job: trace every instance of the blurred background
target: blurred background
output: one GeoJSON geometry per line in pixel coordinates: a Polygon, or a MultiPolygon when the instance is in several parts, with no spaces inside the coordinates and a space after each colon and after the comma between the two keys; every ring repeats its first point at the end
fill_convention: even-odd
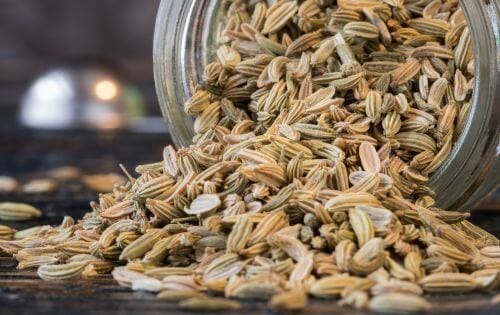
{"type": "MultiPolygon", "coordinates": [[[[27,199],[20,192],[30,191],[23,186],[34,180],[51,178],[49,173],[62,167],[72,167],[80,172],[80,177],[89,174],[123,174],[117,164],[123,163],[132,174],[136,165],[161,159],[162,148],[170,141],[158,105],[154,87],[152,57],[153,37],[156,13],[161,0],[0,0],[0,200],[27,199]],[[18,180],[17,188],[13,190],[5,185],[5,178],[18,180]]],[[[73,199],[75,193],[87,202],[97,187],[90,189],[92,194],[84,195],[74,186],[59,183],[58,191],[43,193],[43,182],[35,183],[34,189],[42,192],[29,194],[35,200],[73,199]]],[[[93,180],[102,182],[116,180],[116,177],[100,177],[93,180]]]]}
{"type": "Polygon", "coordinates": [[[2,118],[15,123],[21,98],[35,78],[47,71],[58,67],[79,65],[88,66],[99,63],[116,71],[120,76],[139,90],[145,101],[147,115],[160,115],[154,90],[152,70],[152,42],[156,12],[161,0],[16,0],[0,0],[0,102],[2,118]]]}

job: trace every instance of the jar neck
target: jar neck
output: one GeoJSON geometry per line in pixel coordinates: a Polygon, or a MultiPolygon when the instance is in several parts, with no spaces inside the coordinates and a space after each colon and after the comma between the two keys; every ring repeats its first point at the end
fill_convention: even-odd
{"type": "Polygon", "coordinates": [[[177,147],[190,145],[193,132],[193,120],[183,112],[179,102],[185,102],[192,93],[195,83],[201,82],[203,69],[210,59],[213,50],[210,45],[215,44],[216,29],[218,22],[211,17],[218,16],[217,12],[220,8],[221,1],[205,0],[162,0],[157,17],[155,29],[154,44],[154,74],[157,93],[165,121],[172,135],[172,139],[177,147]]]}

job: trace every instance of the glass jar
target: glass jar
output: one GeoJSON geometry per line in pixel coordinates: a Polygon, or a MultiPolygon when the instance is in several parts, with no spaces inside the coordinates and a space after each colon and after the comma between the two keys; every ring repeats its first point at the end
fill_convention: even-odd
{"type": "MultiPolygon", "coordinates": [[[[496,186],[500,183],[500,147],[499,143],[500,103],[500,28],[499,24],[500,0],[460,0],[464,12],[468,20],[473,42],[475,63],[475,83],[470,116],[462,133],[445,163],[431,176],[429,184],[437,194],[437,204],[443,208],[458,209],[469,209],[496,186]]],[[[190,146],[193,134],[193,119],[184,113],[183,104],[190,96],[194,84],[201,81],[203,69],[212,59],[217,47],[215,41],[219,23],[223,18],[220,0],[162,0],[157,17],[154,41],[154,67],[156,88],[161,109],[173,141],[177,147],[190,146]]]]}

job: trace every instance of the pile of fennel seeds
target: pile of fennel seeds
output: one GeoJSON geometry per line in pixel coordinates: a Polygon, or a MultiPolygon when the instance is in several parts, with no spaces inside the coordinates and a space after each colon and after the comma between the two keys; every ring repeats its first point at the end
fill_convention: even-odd
{"type": "Polygon", "coordinates": [[[161,162],[137,166],[138,177],[129,176],[129,182],[91,204],[92,210],[77,222],[66,217],[60,227],[39,227],[10,233],[12,240],[0,241],[0,250],[17,257],[20,269],[35,268],[42,279],[70,279],[111,272],[118,283],[136,290],[158,292],[158,296],[192,310],[239,309],[238,299],[267,299],[271,308],[300,309],[306,306],[309,297],[340,300],[340,305],[383,312],[407,312],[427,310],[431,305],[422,297],[423,293],[456,293],[497,290],[500,280],[500,246],[497,238],[467,221],[468,214],[435,208],[433,191],[425,185],[429,175],[444,162],[463,127],[469,111],[474,70],[471,41],[467,23],[457,0],[342,0],[278,1],[269,6],[263,1],[224,1],[227,18],[221,23],[216,60],[204,69],[204,82],[193,90],[193,97],[184,105],[187,113],[195,116],[193,146],[176,150],[167,146],[161,162]]]}

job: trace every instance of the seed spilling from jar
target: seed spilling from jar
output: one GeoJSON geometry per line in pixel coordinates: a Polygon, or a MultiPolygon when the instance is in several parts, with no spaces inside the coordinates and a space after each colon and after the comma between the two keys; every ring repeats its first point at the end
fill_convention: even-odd
{"type": "Polygon", "coordinates": [[[426,311],[431,305],[421,296],[425,292],[466,292],[499,287],[499,239],[467,221],[468,214],[436,208],[432,190],[425,185],[429,177],[446,159],[469,114],[474,70],[470,32],[458,1],[338,0],[278,1],[269,6],[263,1],[222,1],[227,16],[219,27],[217,56],[204,70],[203,79],[184,106],[186,113],[195,116],[193,145],[177,150],[167,145],[161,162],[137,166],[138,178],[129,176],[129,182],[91,204],[92,209],[78,224],[67,218],[60,227],[4,232],[0,250],[15,256],[22,266],[37,267],[43,279],[68,279],[110,272],[120,285],[157,293],[160,298],[179,301],[181,306],[191,310],[239,309],[240,304],[227,298],[268,300],[270,308],[292,310],[306,307],[308,297],[341,298],[339,304],[391,313],[426,311]]]}

